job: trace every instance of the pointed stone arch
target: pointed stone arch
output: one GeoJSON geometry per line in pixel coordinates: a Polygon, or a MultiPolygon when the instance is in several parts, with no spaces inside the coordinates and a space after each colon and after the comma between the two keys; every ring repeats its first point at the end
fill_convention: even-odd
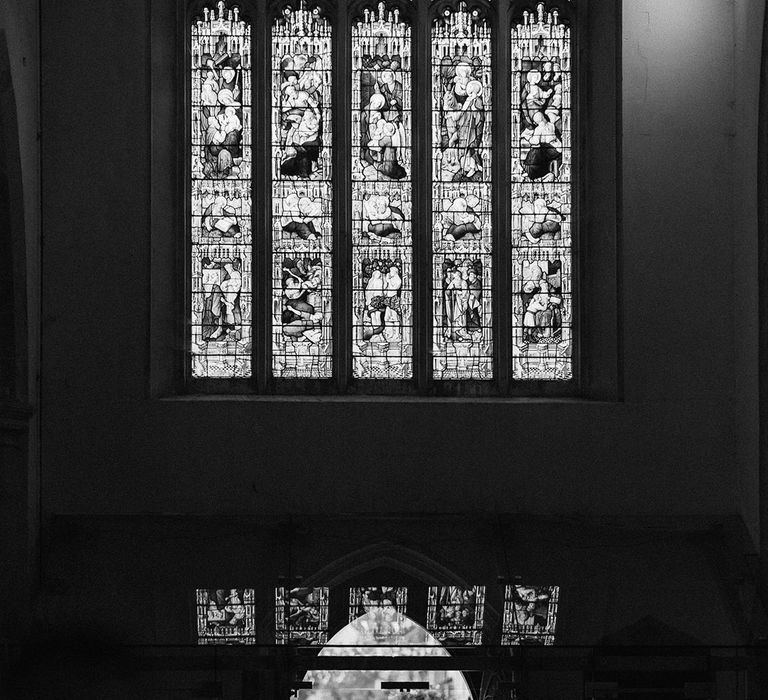
{"type": "Polygon", "coordinates": [[[425,554],[404,545],[387,541],[380,542],[365,546],[336,559],[306,579],[307,584],[334,586],[342,585],[354,577],[379,568],[387,568],[404,573],[427,585],[443,585],[470,586],[471,582],[466,581],[452,570],[425,554]]]}

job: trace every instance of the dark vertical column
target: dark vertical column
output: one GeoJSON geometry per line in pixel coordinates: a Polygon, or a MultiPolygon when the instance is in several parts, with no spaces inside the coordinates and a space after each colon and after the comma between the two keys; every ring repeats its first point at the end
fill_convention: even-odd
{"type": "MultiPolygon", "coordinates": [[[[593,54],[589,49],[591,33],[589,29],[588,2],[580,3],[568,19],[571,30],[571,83],[572,87],[571,106],[571,217],[572,315],[572,345],[571,350],[574,386],[578,387],[581,383],[586,365],[581,342],[587,326],[581,320],[589,317],[586,313],[586,294],[582,293],[585,286],[583,277],[587,259],[588,249],[582,233],[591,229],[589,225],[590,217],[586,199],[586,185],[587,162],[584,156],[595,132],[587,133],[587,129],[581,127],[582,118],[588,116],[587,91],[587,73],[581,69],[582,57],[593,54]]],[[[617,137],[615,147],[620,148],[621,141],[617,137]]],[[[601,85],[601,92],[605,92],[607,88],[601,85]]],[[[622,42],[617,37],[618,47],[622,42]]]]}
{"type": "Polygon", "coordinates": [[[425,391],[430,384],[431,374],[432,311],[431,292],[432,263],[431,259],[432,203],[431,191],[432,173],[432,137],[431,130],[432,108],[431,85],[431,17],[428,2],[419,2],[412,31],[413,83],[412,106],[413,110],[412,205],[413,248],[414,342],[414,379],[419,392],[425,391]]]}
{"type": "Polygon", "coordinates": [[[511,10],[509,2],[497,2],[495,12],[491,9],[494,55],[492,59],[493,85],[493,183],[492,187],[493,225],[493,304],[494,374],[499,392],[504,393],[508,392],[511,373],[511,325],[512,303],[515,291],[511,286],[511,210],[511,154],[510,111],[511,107],[510,52],[510,32],[511,10]]]}
{"type": "Polygon", "coordinates": [[[333,227],[333,356],[334,376],[338,392],[347,391],[351,374],[351,308],[353,283],[352,278],[352,252],[351,229],[352,209],[351,205],[352,185],[350,176],[351,108],[351,63],[350,18],[346,4],[342,2],[337,6],[333,34],[333,67],[332,141],[333,227]]]}
{"type": "Polygon", "coordinates": [[[272,346],[271,325],[272,291],[271,274],[271,253],[272,245],[271,188],[272,178],[271,117],[272,90],[271,81],[271,19],[266,0],[260,0],[254,11],[252,30],[252,87],[254,156],[252,184],[252,220],[254,225],[252,233],[254,262],[252,268],[254,277],[252,286],[253,294],[253,376],[257,389],[262,392],[269,389],[271,377],[271,356],[272,346]]]}
{"type": "MultiPolygon", "coordinates": [[[[760,555],[763,586],[763,600],[767,598],[765,582],[768,578],[768,470],[762,468],[768,453],[768,422],[764,418],[768,413],[768,240],[768,198],[764,195],[768,190],[768,12],[764,21],[760,84],[758,150],[758,251],[759,293],[759,414],[763,418],[760,422],[759,447],[759,509],[760,533],[760,555]]],[[[768,694],[768,682],[764,686],[768,694]]]]}

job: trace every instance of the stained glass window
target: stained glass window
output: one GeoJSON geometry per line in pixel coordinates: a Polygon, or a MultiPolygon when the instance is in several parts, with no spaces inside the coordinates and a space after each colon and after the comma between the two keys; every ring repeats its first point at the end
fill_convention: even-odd
{"type": "Polygon", "coordinates": [[[188,120],[189,332],[187,373],[194,379],[244,380],[260,392],[333,386],[328,382],[289,381],[335,379],[338,391],[384,391],[399,379],[398,392],[447,393],[463,391],[452,383],[474,380],[502,394],[516,383],[545,380],[564,383],[573,379],[574,312],[573,237],[574,168],[572,32],[573,2],[560,12],[555,0],[531,0],[494,34],[495,21],[508,11],[487,0],[363,0],[351,8],[338,2],[332,18],[325,0],[285,0],[260,6],[264,24],[223,0],[203,9],[190,27],[188,120]],[[259,346],[253,347],[254,320],[259,320],[259,346]],[[494,112],[505,130],[502,136],[491,120],[494,112]],[[254,102],[266,118],[253,120],[254,102]],[[332,34],[337,20],[345,36],[332,34]]]}
{"type": "Polygon", "coordinates": [[[273,305],[272,371],[275,377],[320,379],[332,377],[332,200],[331,163],[332,107],[332,26],[317,8],[308,9],[302,1],[298,8],[286,8],[282,16],[274,21],[272,29],[272,257],[273,305]]]}
{"type": "Polygon", "coordinates": [[[405,614],[407,602],[407,587],[379,586],[377,587],[356,587],[350,588],[349,609],[349,621],[351,622],[363,616],[372,611],[382,608],[394,608],[397,613],[405,614]]]}
{"type": "Polygon", "coordinates": [[[412,190],[411,133],[412,129],[411,28],[400,20],[398,8],[390,9],[381,1],[374,12],[365,8],[363,17],[352,26],[352,147],[353,347],[353,377],[363,379],[411,379],[413,343],[412,190]]]}
{"type": "Polygon", "coordinates": [[[535,587],[516,585],[508,585],[505,589],[505,595],[502,636],[502,645],[536,644],[549,645],[554,644],[559,595],[559,586],[535,587]]]}
{"type": "Polygon", "coordinates": [[[196,596],[198,643],[202,645],[215,644],[255,644],[255,618],[254,591],[250,589],[197,589],[196,596]]]}
{"type": "Polygon", "coordinates": [[[560,21],[557,9],[546,11],[544,3],[539,3],[536,12],[524,12],[520,22],[513,25],[511,36],[512,109],[512,246],[513,378],[520,380],[566,380],[572,377],[572,334],[573,302],[571,245],[572,157],[571,97],[572,93],[570,28],[560,21]]]}
{"type": "Polygon", "coordinates": [[[240,17],[238,8],[226,9],[223,1],[213,9],[206,8],[191,28],[191,117],[190,121],[191,175],[190,189],[191,265],[191,368],[193,377],[245,378],[251,375],[252,264],[251,233],[251,176],[252,154],[251,108],[252,100],[250,59],[251,53],[251,26],[240,17]]]}
{"type": "Polygon", "coordinates": [[[323,645],[327,642],[328,634],[328,588],[322,587],[302,587],[287,589],[282,587],[276,589],[275,612],[275,638],[277,644],[323,645]]]}
{"type": "Polygon", "coordinates": [[[481,645],[484,613],[485,588],[481,586],[466,588],[449,586],[447,587],[430,587],[428,595],[427,618],[427,629],[440,643],[448,645],[481,645]]]}
{"type": "Polygon", "coordinates": [[[478,10],[469,11],[465,3],[460,3],[456,11],[446,10],[443,16],[435,20],[432,29],[432,104],[433,176],[432,195],[433,217],[433,373],[436,380],[492,379],[491,271],[492,267],[491,194],[491,107],[492,103],[491,30],[478,10]]]}

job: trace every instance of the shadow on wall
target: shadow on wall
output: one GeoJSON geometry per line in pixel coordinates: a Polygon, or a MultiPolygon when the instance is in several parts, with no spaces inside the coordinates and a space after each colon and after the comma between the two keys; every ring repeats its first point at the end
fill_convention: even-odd
{"type": "Polygon", "coordinates": [[[11,700],[75,700],[103,700],[107,698],[114,700],[140,697],[145,698],[151,697],[138,687],[132,661],[126,650],[119,647],[110,639],[91,635],[80,635],[67,638],[61,637],[46,639],[17,651],[0,688],[0,695],[11,700]]]}

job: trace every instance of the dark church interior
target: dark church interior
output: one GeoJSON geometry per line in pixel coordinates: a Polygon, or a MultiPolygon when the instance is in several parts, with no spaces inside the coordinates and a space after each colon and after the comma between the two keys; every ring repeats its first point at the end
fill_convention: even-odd
{"type": "MultiPolygon", "coordinates": [[[[575,131],[574,288],[578,290],[572,381],[530,382],[517,391],[507,349],[516,330],[502,319],[494,353],[500,374],[491,382],[429,381],[429,349],[417,321],[428,317],[429,279],[416,290],[417,389],[352,390],[353,382],[326,380],[270,380],[270,212],[262,184],[270,178],[269,155],[256,147],[253,181],[254,271],[254,310],[253,381],[190,378],[188,196],[189,174],[187,79],[190,16],[214,23],[217,3],[180,0],[2,0],[0,15],[0,697],[21,699],[516,700],[679,699],[756,700],[768,697],[768,481],[762,469],[768,444],[768,266],[768,51],[765,4],[756,0],[545,0],[574,21],[575,131]]],[[[428,102],[431,11],[486,12],[505,38],[514,13],[539,3],[510,0],[392,0],[414,23],[414,105],[428,102]]],[[[509,45],[495,38],[493,138],[508,153],[509,45]]],[[[254,56],[268,64],[270,9],[300,2],[226,2],[253,21],[254,56]]],[[[499,254],[511,255],[503,233],[512,166],[497,153],[492,171],[499,254]]],[[[255,66],[253,139],[268,143],[269,69],[255,66]]],[[[414,179],[414,251],[428,261],[431,212],[419,207],[433,195],[414,179]]],[[[350,31],[350,17],[379,2],[307,1],[327,12],[339,37],[350,31]]],[[[317,320],[283,295],[283,317],[298,325],[306,347],[318,337],[317,320]]],[[[515,266],[495,261],[493,290],[502,318],[515,266]]],[[[346,113],[333,125],[336,165],[353,154],[341,134],[354,123],[346,113]]],[[[485,165],[468,146],[458,165],[465,190],[485,165]]],[[[430,115],[414,107],[414,153],[425,153],[430,115]]],[[[232,171],[227,148],[219,144],[204,173],[232,171]]],[[[340,39],[333,61],[350,60],[356,47],[340,39]]],[[[335,68],[334,110],[349,98],[335,68]]],[[[350,243],[341,208],[334,214],[339,241],[350,243]]],[[[336,203],[351,192],[338,166],[336,203]]],[[[351,318],[350,304],[340,291],[334,309],[351,318]]],[[[242,105],[219,90],[212,102],[242,105]]],[[[205,258],[203,275],[225,268],[205,258]]],[[[339,267],[334,285],[353,275],[339,267]]]]}

